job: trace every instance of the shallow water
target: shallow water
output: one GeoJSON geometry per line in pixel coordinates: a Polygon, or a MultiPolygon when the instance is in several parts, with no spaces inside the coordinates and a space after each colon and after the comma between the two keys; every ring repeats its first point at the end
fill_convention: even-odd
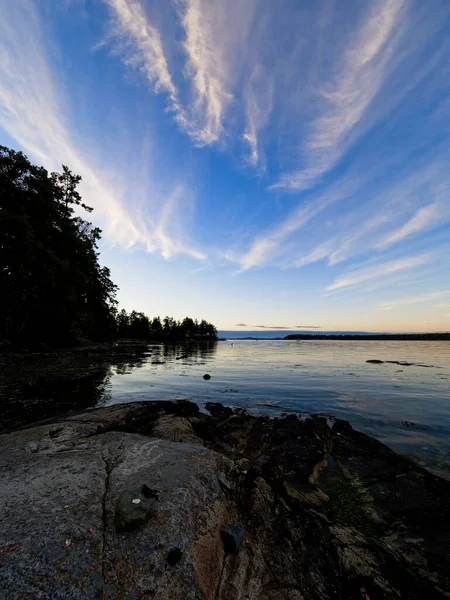
{"type": "Polygon", "coordinates": [[[119,356],[69,355],[57,360],[54,355],[27,359],[14,368],[3,369],[0,390],[0,430],[12,429],[27,423],[77,410],[123,402],[182,398],[191,399],[202,406],[208,401],[216,401],[233,406],[274,415],[284,412],[319,413],[348,420],[358,429],[376,437],[395,449],[410,455],[427,467],[450,478],[450,342],[360,341],[324,340],[320,341],[231,340],[212,344],[181,346],[149,345],[144,353],[131,351],[119,356]],[[414,363],[409,366],[389,363],[377,364],[366,363],[371,359],[414,363]],[[212,376],[207,382],[203,378],[205,372],[212,376]]]}
{"type": "Polygon", "coordinates": [[[235,340],[191,349],[186,358],[176,359],[186,353],[186,348],[167,348],[149,345],[149,354],[138,368],[130,367],[123,372],[114,367],[99,404],[106,404],[151,399],[186,398],[202,404],[210,400],[272,414],[292,411],[321,413],[335,417],[348,419],[358,429],[376,437],[395,449],[413,456],[434,471],[450,474],[450,342],[358,341],[250,341],[235,340]],[[370,359],[415,363],[409,366],[388,363],[380,364],[365,363],[370,359]],[[209,381],[202,379],[205,373],[212,375],[209,381]]]}

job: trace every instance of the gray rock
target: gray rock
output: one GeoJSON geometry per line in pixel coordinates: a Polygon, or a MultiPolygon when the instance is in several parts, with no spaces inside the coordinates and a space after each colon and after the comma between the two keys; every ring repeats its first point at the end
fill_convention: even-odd
{"type": "Polygon", "coordinates": [[[109,429],[116,429],[132,415],[145,414],[143,403],[102,409],[71,417],[65,421],[66,428],[54,440],[48,435],[52,425],[45,425],[0,436],[0,596],[5,600],[41,599],[90,600],[97,598],[116,600],[131,597],[167,600],[210,598],[220,578],[223,554],[220,530],[226,518],[227,500],[217,478],[217,471],[232,463],[220,455],[198,444],[174,442],[121,431],[96,432],[101,422],[109,429]],[[143,481],[151,488],[160,490],[156,512],[139,527],[124,535],[116,535],[115,512],[117,500],[123,492],[141,488],[143,481]],[[173,547],[182,550],[182,559],[172,568],[168,562],[168,553],[173,547]],[[37,453],[30,452],[30,445],[40,447],[37,453]]]}
{"type": "Polygon", "coordinates": [[[233,485],[229,480],[224,472],[220,471],[219,471],[217,475],[220,484],[225,490],[230,491],[232,490],[234,486],[233,485]]]}
{"type": "Polygon", "coordinates": [[[117,500],[115,512],[115,524],[117,532],[130,531],[144,524],[148,519],[155,512],[157,495],[147,485],[141,485],[143,486],[130,488],[123,491],[117,500]]]}
{"type": "Polygon", "coordinates": [[[58,426],[60,427],[55,427],[51,429],[50,429],[48,433],[51,438],[55,438],[59,436],[60,433],[64,431],[64,426],[58,426]]]}
{"type": "Polygon", "coordinates": [[[225,554],[237,554],[241,550],[243,543],[245,535],[245,529],[242,523],[236,522],[228,525],[223,528],[221,533],[224,546],[225,554]]]}
{"type": "Polygon", "coordinates": [[[169,415],[161,415],[152,429],[152,436],[158,438],[176,442],[188,442],[203,445],[203,441],[196,435],[189,420],[181,416],[169,415]]]}
{"type": "Polygon", "coordinates": [[[325,419],[265,419],[209,404],[210,416],[200,413],[194,404],[142,402],[90,411],[63,420],[0,436],[0,599],[5,600],[141,600],[313,600],[364,596],[381,600],[450,598],[450,559],[447,552],[450,527],[450,483],[423,470],[407,458],[395,454],[382,443],[352,429],[349,423],[336,419],[331,430],[325,419]],[[140,499],[139,506],[152,498],[156,511],[145,514],[139,527],[118,536],[115,521],[118,498],[126,502],[140,499]],[[152,489],[160,490],[157,502],[152,489]]]}
{"type": "Polygon", "coordinates": [[[31,453],[34,453],[38,452],[39,448],[39,444],[36,442],[30,442],[30,445],[29,443],[28,448],[31,453]]]}
{"type": "Polygon", "coordinates": [[[247,459],[243,458],[236,461],[235,466],[235,470],[245,473],[246,473],[251,466],[251,462],[247,459]]]}

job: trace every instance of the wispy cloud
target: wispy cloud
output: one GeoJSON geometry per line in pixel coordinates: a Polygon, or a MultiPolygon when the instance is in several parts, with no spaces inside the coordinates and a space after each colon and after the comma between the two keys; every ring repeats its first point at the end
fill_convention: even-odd
{"type": "Polygon", "coordinates": [[[217,39],[214,34],[215,18],[214,5],[200,0],[187,0],[179,4],[182,8],[182,22],[186,35],[184,46],[188,58],[187,67],[187,73],[192,82],[193,92],[193,106],[191,112],[193,121],[188,125],[188,130],[199,144],[208,144],[218,140],[223,130],[222,120],[225,109],[232,99],[232,95],[226,85],[227,74],[225,70],[226,66],[217,48],[217,39]]]}
{"type": "Polygon", "coordinates": [[[273,326],[257,325],[253,325],[253,327],[265,329],[282,330],[286,330],[290,328],[287,326],[273,326]]]}
{"type": "Polygon", "coordinates": [[[267,125],[273,106],[273,98],[274,90],[273,83],[267,75],[261,65],[257,65],[254,69],[244,91],[244,95],[246,116],[246,130],[243,135],[243,140],[249,145],[249,162],[254,166],[260,164],[263,169],[265,168],[263,153],[261,149],[262,145],[259,140],[260,131],[267,125]]]}
{"type": "Polygon", "coordinates": [[[407,237],[419,232],[436,224],[443,216],[439,210],[439,206],[438,203],[433,203],[418,210],[411,219],[408,220],[403,226],[383,237],[376,245],[379,248],[384,249],[402,240],[407,237]]]}
{"type": "MultiPolygon", "coordinates": [[[[177,186],[172,193],[163,204],[154,231],[154,237],[158,240],[161,253],[164,258],[168,259],[179,252],[179,240],[183,233],[180,229],[180,224],[174,216],[178,214],[182,211],[186,212],[190,208],[186,198],[187,194],[185,189],[181,186],[177,186]]],[[[199,260],[204,260],[207,255],[197,250],[188,248],[184,248],[185,253],[199,260]]]]}
{"type": "MultiPolygon", "coordinates": [[[[428,303],[444,296],[450,295],[450,290],[441,291],[433,292],[421,295],[403,298],[387,302],[380,303],[377,307],[381,310],[391,310],[396,307],[406,305],[424,303],[428,303]]],[[[446,303],[439,305],[432,305],[436,307],[442,306],[440,307],[450,306],[450,303],[446,303]]]]}
{"type": "Polygon", "coordinates": [[[113,15],[112,32],[122,45],[115,50],[121,53],[127,65],[142,70],[158,92],[163,91],[167,93],[173,103],[177,102],[177,91],[170,74],[167,61],[165,56],[159,31],[150,23],[139,0],[104,0],[111,10],[113,15]]]}
{"type": "MultiPolygon", "coordinates": [[[[356,33],[342,45],[343,34],[338,35],[322,62],[326,67],[315,64],[316,72],[307,80],[316,82],[307,99],[312,118],[303,104],[299,104],[299,115],[289,114],[293,123],[300,122],[302,127],[298,135],[298,151],[292,153],[300,166],[281,175],[274,188],[298,191],[298,206],[283,216],[279,223],[256,236],[250,247],[239,259],[242,270],[268,263],[299,267],[322,260],[333,266],[361,254],[382,253],[390,247],[449,222],[450,218],[448,160],[444,146],[433,144],[417,163],[408,144],[397,144],[396,136],[408,119],[423,126],[423,137],[432,136],[443,114],[434,115],[428,126],[427,102],[436,102],[442,92],[442,53],[430,46],[438,27],[435,22],[418,11],[418,5],[400,0],[379,0],[367,6],[356,33]],[[422,111],[404,116],[392,110],[402,102],[411,103],[412,91],[426,78],[435,84],[426,86],[421,93],[422,111]],[[430,59],[423,64],[418,44],[412,44],[411,30],[417,31],[422,45],[430,49],[430,59]],[[346,155],[364,141],[367,133],[376,138],[375,145],[366,146],[360,154],[353,154],[349,164],[346,155]],[[333,224],[332,235],[325,225],[328,218],[333,224]],[[339,165],[340,172],[331,171],[339,165]]],[[[445,131],[444,121],[440,121],[440,130],[445,131]]],[[[417,112],[419,104],[411,104],[417,112]]]]}
{"type": "Polygon", "coordinates": [[[305,225],[326,207],[335,200],[335,196],[324,196],[321,200],[301,206],[285,221],[264,236],[257,237],[253,243],[249,251],[240,258],[241,269],[244,271],[264,263],[276,253],[281,243],[293,233],[305,225]]]}
{"type": "MultiPolygon", "coordinates": [[[[108,239],[125,247],[140,245],[150,251],[161,251],[167,257],[176,253],[186,253],[201,259],[202,254],[184,245],[180,237],[170,240],[167,234],[166,223],[171,206],[169,201],[156,227],[147,215],[137,219],[130,212],[129,202],[126,206],[118,185],[102,174],[102,170],[96,161],[78,148],[74,140],[64,98],[57,90],[57,86],[49,57],[46,52],[45,37],[33,2],[29,0],[19,0],[2,9],[3,17],[0,21],[0,126],[33,158],[51,169],[61,169],[61,163],[67,164],[73,171],[83,176],[81,190],[86,202],[96,208],[95,218],[102,221],[108,239]]],[[[131,190],[127,190],[128,198],[131,190]]]]}
{"type": "MultiPolygon", "coordinates": [[[[272,330],[282,330],[305,329],[318,329],[322,328],[320,326],[304,325],[297,325],[293,327],[289,326],[269,326],[263,325],[259,324],[261,325],[253,325],[253,327],[258,328],[272,330]]],[[[248,325],[241,323],[234,326],[238,327],[248,327],[248,325]]]]}
{"type": "MultiPolygon", "coordinates": [[[[360,178],[356,177],[352,180],[348,179],[337,182],[333,189],[330,189],[318,194],[312,199],[301,204],[295,209],[280,223],[256,238],[251,245],[250,249],[235,259],[240,263],[242,271],[261,265],[277,256],[287,239],[317,217],[333,204],[354,194],[360,185],[360,178]]],[[[324,256],[328,246],[317,249],[316,255],[324,256]]],[[[301,259],[297,260],[301,263],[301,259]]]]}
{"type": "Polygon", "coordinates": [[[327,291],[333,291],[367,282],[376,279],[382,278],[405,270],[409,270],[427,263],[431,259],[431,255],[429,253],[425,254],[402,259],[394,260],[371,266],[364,266],[347,272],[336,279],[332,284],[328,286],[327,291]]]}
{"type": "MultiPolygon", "coordinates": [[[[173,4],[184,36],[180,43],[185,55],[185,62],[181,69],[178,62],[170,71],[161,33],[150,19],[144,0],[103,0],[110,8],[113,18],[109,34],[115,41],[113,51],[121,55],[126,65],[142,71],[156,91],[167,93],[169,107],[179,125],[198,146],[205,146],[219,141],[225,134],[225,117],[229,108],[235,99],[233,90],[243,67],[242,54],[258,0],[230,0],[224,3],[201,0],[174,0],[173,4]]],[[[261,120],[257,108],[250,102],[248,108],[248,129],[242,136],[252,146],[252,160],[257,163],[257,150],[256,131],[261,120]]],[[[171,49],[175,40],[170,39],[171,49]]]]}
{"type": "Polygon", "coordinates": [[[306,189],[312,186],[326,173],[333,168],[355,139],[355,128],[363,119],[384,82],[393,50],[398,38],[397,24],[404,17],[402,9],[406,4],[405,0],[382,0],[371,4],[367,15],[341,55],[338,52],[332,72],[326,77],[329,82],[320,89],[316,100],[319,104],[320,110],[313,122],[303,147],[304,166],[297,170],[283,175],[275,186],[299,190],[306,189]]]}
{"type": "Polygon", "coordinates": [[[295,261],[295,267],[301,267],[319,261],[331,256],[336,252],[338,245],[339,236],[337,236],[317,246],[311,251],[304,255],[299,259],[295,261]]]}
{"type": "MultiPolygon", "coordinates": [[[[332,292],[365,282],[357,291],[372,290],[386,282],[410,284],[414,262],[428,247],[442,247],[450,219],[448,155],[448,110],[445,86],[450,74],[447,58],[450,43],[442,30],[450,9],[441,2],[439,17],[418,0],[375,0],[369,3],[300,3],[288,0],[281,6],[259,0],[176,0],[159,3],[146,0],[101,0],[109,17],[79,39],[80,56],[91,47],[93,32],[108,31],[102,45],[110,50],[99,54],[80,79],[86,86],[89,76],[98,75],[91,91],[96,103],[113,80],[118,95],[107,108],[112,113],[127,105],[116,121],[105,112],[105,121],[89,131],[96,113],[83,106],[77,115],[70,107],[70,85],[75,87],[73,98],[82,98],[75,82],[66,80],[67,99],[63,92],[64,70],[71,60],[82,73],[83,61],[60,39],[61,64],[55,64],[58,54],[47,52],[54,40],[46,35],[56,21],[41,22],[37,16],[51,13],[32,0],[0,1],[4,17],[0,23],[1,125],[34,159],[57,170],[62,161],[84,176],[83,193],[103,222],[107,238],[125,246],[140,245],[167,258],[182,253],[200,260],[210,255],[209,269],[226,260],[237,264],[241,272],[268,265],[283,269],[321,263],[300,273],[297,280],[319,272],[321,285],[332,292]],[[145,180],[132,155],[125,166],[97,139],[101,139],[130,137],[123,153],[140,145],[149,174],[145,180]],[[148,85],[123,88],[123,71],[112,53],[131,69],[148,85]],[[220,161],[230,160],[226,186],[214,187],[225,173],[215,151],[205,147],[215,144],[233,156],[220,152],[220,161]],[[152,139],[151,152],[142,141],[141,126],[168,136],[166,140],[152,139]],[[171,119],[190,137],[177,147],[180,137],[171,119]],[[242,165],[255,167],[259,176],[250,179],[242,165]],[[195,212],[194,192],[204,206],[195,212]],[[188,235],[191,225],[198,238],[194,244],[188,235]],[[202,150],[190,151],[189,139],[202,150]],[[137,115],[124,114],[132,105],[137,115]],[[201,197],[203,182],[209,196],[201,197]],[[156,92],[158,101],[147,99],[156,92]]],[[[86,16],[102,19],[106,11],[93,11],[83,2],[86,16]]],[[[420,270],[423,281],[429,281],[431,265],[420,270]]],[[[445,263],[443,250],[438,264],[434,253],[436,270],[445,263]]],[[[89,89],[82,101],[91,102],[89,89]]]]}
{"type": "Polygon", "coordinates": [[[392,156],[383,157],[380,162],[361,171],[358,160],[331,185],[309,194],[308,200],[303,202],[278,224],[256,238],[248,251],[237,258],[244,270],[273,261],[288,250],[289,254],[283,260],[281,265],[300,267],[323,260],[331,267],[360,255],[372,253],[381,254],[395,244],[442,226],[450,221],[450,204],[448,200],[450,181],[447,165],[448,158],[446,153],[441,151],[413,172],[396,172],[395,180],[379,178],[379,169],[391,169],[392,156]],[[434,200],[422,208],[423,196],[434,200]],[[328,217],[334,226],[324,227],[328,217]]]}
{"type": "Polygon", "coordinates": [[[156,92],[162,92],[167,94],[170,110],[174,112],[176,121],[185,129],[192,129],[179,98],[179,94],[172,78],[164,51],[160,33],[156,27],[151,23],[140,0],[102,0],[109,6],[112,16],[111,26],[108,37],[116,41],[116,45],[113,45],[113,52],[121,56],[126,66],[142,71],[156,92]]]}
{"type": "MultiPolygon", "coordinates": [[[[191,88],[190,96],[185,104],[189,122],[186,128],[188,132],[198,145],[207,145],[218,141],[227,134],[225,120],[231,107],[239,108],[242,95],[236,85],[245,70],[253,66],[246,63],[245,57],[248,52],[250,27],[258,5],[258,0],[229,0],[225,2],[211,2],[207,0],[176,0],[181,23],[185,34],[183,45],[187,60],[184,71],[191,88]]],[[[253,157],[256,157],[256,148],[255,133],[251,131],[243,133],[252,148],[253,157]]],[[[234,117],[228,121],[233,123],[234,117]]]]}

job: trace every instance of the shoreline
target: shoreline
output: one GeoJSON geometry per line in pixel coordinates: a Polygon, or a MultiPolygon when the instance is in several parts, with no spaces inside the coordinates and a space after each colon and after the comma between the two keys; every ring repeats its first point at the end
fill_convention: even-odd
{"type": "MultiPolygon", "coordinates": [[[[46,419],[53,419],[78,411],[134,399],[146,401],[186,398],[198,401],[201,407],[208,400],[244,407],[256,414],[262,413],[278,415],[284,411],[304,415],[319,412],[334,417],[347,419],[359,429],[377,437],[398,451],[411,456],[436,474],[450,478],[448,466],[449,447],[443,432],[448,427],[445,410],[441,409],[443,427],[436,427],[424,409],[406,406],[401,412],[394,409],[399,384],[414,391],[413,381],[417,380],[435,382],[440,387],[436,392],[436,401],[442,402],[442,391],[450,374],[442,369],[446,362],[424,362],[424,351],[402,351],[401,343],[395,343],[398,351],[394,354],[389,351],[389,344],[384,343],[377,349],[369,343],[361,342],[366,351],[356,358],[358,365],[347,366],[346,347],[351,355],[353,346],[342,345],[341,378],[327,390],[323,385],[325,375],[316,381],[306,374],[312,368],[303,367],[301,358],[287,362],[281,376],[275,371],[276,381],[266,389],[251,382],[260,367],[258,362],[247,365],[250,384],[247,380],[247,371],[230,372],[224,379],[221,369],[234,365],[235,358],[262,351],[273,346],[241,343],[229,348],[230,343],[209,345],[201,344],[150,345],[134,341],[123,344],[98,345],[57,352],[0,355],[0,432],[4,433],[46,419]],[[343,385],[363,407],[363,412],[339,404],[337,394],[343,385]],[[379,418],[372,408],[364,409],[367,398],[380,403],[383,408],[379,418]],[[378,377],[382,381],[389,380],[385,388],[376,389],[373,383],[378,377]],[[394,404],[386,406],[386,390],[391,394],[394,404]],[[205,383],[202,377],[206,371],[212,375],[211,382],[205,383]],[[314,401],[313,392],[316,386],[318,396],[314,401]],[[440,371],[429,368],[435,364],[440,371]],[[287,394],[282,390],[288,385],[287,394]]],[[[278,344],[268,356],[277,361],[277,352],[296,352],[295,345],[278,344]]],[[[448,357],[448,346],[435,344],[436,352],[448,357]]],[[[433,398],[433,389],[429,386],[423,391],[427,399],[433,398]]],[[[302,351],[308,353],[313,347],[305,344],[302,351]]],[[[323,347],[315,346],[320,354],[327,348],[323,347]]],[[[316,363],[313,351],[311,357],[313,368],[316,363]]]]}
{"type": "Polygon", "coordinates": [[[336,335],[318,334],[291,334],[281,339],[289,341],[296,340],[326,340],[349,341],[450,341],[450,333],[425,333],[423,334],[363,334],[359,335],[349,334],[336,335]]]}
{"type": "Polygon", "coordinates": [[[439,600],[450,586],[450,574],[447,541],[450,531],[450,483],[435,476],[373,438],[354,430],[347,421],[338,420],[331,426],[317,414],[304,421],[292,416],[270,419],[209,402],[206,415],[191,401],[121,404],[85,412],[0,437],[1,474],[5,505],[0,513],[2,561],[0,568],[0,588],[6,600],[19,600],[24,595],[83,599],[102,597],[111,599],[187,597],[225,600],[250,598],[259,600],[337,598],[360,598],[362,588],[366,597],[387,600],[401,596],[413,600],[439,600]],[[150,511],[127,527],[127,512],[119,530],[116,516],[124,497],[138,497],[141,489],[154,495],[150,511]]]}

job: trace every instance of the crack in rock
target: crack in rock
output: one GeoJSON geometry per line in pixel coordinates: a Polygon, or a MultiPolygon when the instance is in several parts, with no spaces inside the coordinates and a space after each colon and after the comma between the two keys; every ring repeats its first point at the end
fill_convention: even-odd
{"type": "Polygon", "coordinates": [[[112,473],[119,462],[124,450],[124,437],[117,447],[115,453],[109,453],[109,456],[105,456],[102,451],[102,459],[105,465],[105,471],[104,490],[102,498],[102,573],[103,591],[102,598],[107,599],[104,591],[106,583],[106,558],[107,532],[108,519],[107,512],[107,501],[110,490],[110,482],[112,473]]]}

